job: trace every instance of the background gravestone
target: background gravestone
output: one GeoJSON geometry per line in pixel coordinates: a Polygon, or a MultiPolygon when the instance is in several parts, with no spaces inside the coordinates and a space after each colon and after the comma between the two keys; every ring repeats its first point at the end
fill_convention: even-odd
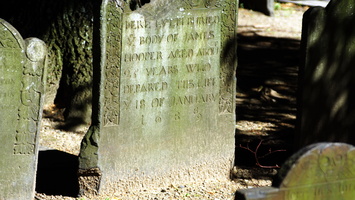
{"type": "Polygon", "coordinates": [[[318,143],[306,147],[302,149],[287,160],[280,170],[276,178],[273,183],[273,187],[269,187],[249,189],[239,190],[236,194],[236,199],[241,200],[309,200],[338,199],[349,200],[354,198],[355,194],[355,148],[351,145],[340,143],[318,143]]]}
{"type": "Polygon", "coordinates": [[[102,4],[100,13],[96,13],[96,17],[101,16],[100,24],[96,24],[94,36],[96,41],[94,63],[94,101],[92,125],[82,143],[79,161],[79,180],[81,195],[100,193],[113,193],[129,188],[142,188],[153,183],[155,187],[181,181],[187,182],[207,178],[222,177],[226,178],[233,163],[235,123],[235,95],[236,15],[238,2],[234,0],[204,1],[157,0],[150,3],[141,2],[142,6],[134,1],[129,2],[105,0],[102,4]]]}
{"type": "Polygon", "coordinates": [[[0,199],[14,200],[23,199],[32,199],[34,195],[35,177],[37,164],[38,146],[38,137],[40,120],[42,115],[42,106],[45,81],[45,68],[46,48],[44,42],[35,38],[29,38],[24,41],[18,32],[8,23],[0,19],[0,96],[1,102],[0,109],[1,113],[0,122],[1,131],[0,136],[0,140],[2,144],[0,149],[0,199]]]}
{"type": "Polygon", "coordinates": [[[245,8],[254,10],[262,13],[268,16],[274,16],[274,0],[241,0],[240,2],[245,8]]]}
{"type": "Polygon", "coordinates": [[[302,45],[304,56],[304,66],[300,68],[300,84],[299,86],[300,94],[298,110],[298,118],[299,120],[297,138],[296,140],[298,148],[317,142],[342,142],[355,144],[355,135],[353,130],[355,129],[355,67],[355,31],[354,27],[355,19],[353,7],[355,6],[355,2],[348,0],[336,0],[329,3],[326,8],[317,7],[310,9],[304,14],[302,36],[302,45]]]}
{"type": "Polygon", "coordinates": [[[324,8],[318,7],[309,9],[304,15],[304,19],[302,38],[302,45],[304,56],[304,66],[300,68],[300,96],[298,100],[298,118],[299,120],[297,138],[296,140],[298,148],[317,142],[342,142],[355,144],[355,135],[353,131],[355,128],[355,67],[355,32],[352,27],[355,22],[354,10],[355,0],[333,0],[324,8]]]}

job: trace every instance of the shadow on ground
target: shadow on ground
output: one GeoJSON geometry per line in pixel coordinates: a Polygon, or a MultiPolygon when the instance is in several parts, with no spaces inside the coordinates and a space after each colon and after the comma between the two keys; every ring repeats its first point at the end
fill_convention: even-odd
{"type": "Polygon", "coordinates": [[[40,150],[38,158],[38,165],[36,183],[36,193],[42,193],[48,195],[60,195],[65,196],[76,197],[78,194],[79,187],[77,178],[78,160],[77,156],[60,151],[56,150],[40,150]]]}
{"type": "MultiPolygon", "coordinates": [[[[264,37],[253,34],[238,34],[238,41],[237,95],[237,104],[236,109],[237,119],[235,161],[237,168],[232,175],[235,178],[270,178],[276,173],[277,169],[293,152],[293,139],[295,130],[296,110],[296,100],[298,69],[300,57],[299,53],[300,41],[292,39],[264,37]]],[[[38,169],[36,191],[48,195],[59,195],[75,197],[78,193],[78,188],[77,173],[78,165],[77,156],[55,150],[39,151],[38,169]]]]}
{"type": "Polygon", "coordinates": [[[236,112],[237,118],[236,137],[235,166],[239,169],[248,169],[251,173],[245,173],[241,170],[234,174],[235,178],[256,178],[261,175],[270,176],[293,152],[293,139],[295,131],[296,109],[296,97],[298,77],[298,69],[300,58],[300,41],[294,39],[265,37],[254,34],[246,33],[240,33],[238,36],[238,57],[237,80],[237,99],[236,112]],[[265,169],[265,173],[254,172],[265,169]]]}

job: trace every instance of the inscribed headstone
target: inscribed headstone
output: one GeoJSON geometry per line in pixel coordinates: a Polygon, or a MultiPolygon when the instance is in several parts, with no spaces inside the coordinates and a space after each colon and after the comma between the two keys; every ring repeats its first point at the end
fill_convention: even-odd
{"type": "Polygon", "coordinates": [[[209,174],[211,178],[222,175],[226,177],[232,164],[234,148],[235,106],[235,93],[236,13],[238,4],[236,0],[202,1],[155,0],[140,7],[140,3],[104,0],[101,6],[99,32],[96,33],[100,50],[96,52],[94,59],[94,101],[92,125],[82,143],[79,174],[81,194],[115,192],[127,188],[144,187],[150,184],[157,186],[183,180],[187,181],[200,178],[199,173],[209,174]]]}
{"type": "Polygon", "coordinates": [[[296,145],[299,148],[315,142],[342,142],[355,144],[355,135],[353,131],[355,128],[355,119],[354,115],[355,111],[355,67],[355,32],[353,28],[355,21],[354,9],[355,5],[355,0],[333,0],[324,8],[318,7],[309,9],[304,15],[303,23],[302,44],[304,59],[304,64],[300,69],[300,83],[299,88],[301,96],[298,99],[298,113],[299,124],[297,136],[296,145]]]}
{"type": "Polygon", "coordinates": [[[241,200],[313,200],[336,199],[349,200],[354,198],[355,194],[355,150],[354,146],[343,143],[318,143],[306,147],[302,149],[287,160],[280,170],[276,179],[273,183],[273,187],[269,187],[249,189],[239,190],[236,194],[236,199],[241,200]]]}
{"type": "Polygon", "coordinates": [[[12,200],[25,199],[32,199],[34,195],[35,179],[38,152],[37,150],[39,127],[40,121],[42,114],[42,104],[45,80],[45,68],[46,48],[44,42],[35,38],[31,38],[23,40],[19,33],[8,23],[0,18],[0,98],[1,102],[0,109],[1,113],[0,122],[1,131],[0,136],[1,145],[0,149],[0,199],[12,200]]]}

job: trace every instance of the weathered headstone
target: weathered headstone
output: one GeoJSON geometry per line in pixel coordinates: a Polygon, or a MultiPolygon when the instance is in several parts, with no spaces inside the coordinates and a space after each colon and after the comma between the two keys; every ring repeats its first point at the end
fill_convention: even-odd
{"type": "Polygon", "coordinates": [[[108,192],[112,194],[128,188],[143,188],[150,184],[157,186],[182,181],[186,182],[196,179],[203,179],[206,175],[210,178],[223,176],[227,177],[232,164],[234,147],[235,107],[235,91],[236,15],[238,2],[234,0],[205,1],[157,0],[146,3],[140,8],[138,3],[132,2],[104,0],[101,5],[100,22],[99,33],[95,33],[99,38],[96,44],[100,49],[94,57],[94,101],[92,126],[83,140],[80,156],[79,178],[82,195],[108,192]]]}
{"type": "Polygon", "coordinates": [[[302,45],[304,56],[304,65],[300,69],[300,83],[299,88],[301,96],[298,99],[298,115],[299,123],[296,144],[298,148],[317,142],[343,142],[355,145],[355,135],[353,131],[355,128],[355,119],[354,115],[355,111],[355,67],[355,32],[352,28],[355,22],[354,8],[355,4],[355,0],[333,0],[324,8],[318,7],[309,9],[304,15],[302,39],[302,45]]]}
{"type": "Polygon", "coordinates": [[[1,143],[0,152],[0,199],[12,200],[25,199],[32,199],[34,195],[35,179],[38,153],[37,149],[39,128],[40,121],[42,114],[42,105],[45,80],[45,68],[46,48],[44,42],[35,38],[31,38],[23,40],[19,33],[8,23],[0,18],[0,97],[1,101],[0,110],[1,111],[0,124],[1,131],[0,138],[1,143]]]}
{"type": "Polygon", "coordinates": [[[314,200],[332,199],[347,200],[353,199],[355,195],[355,150],[354,146],[343,143],[318,143],[306,147],[302,149],[287,160],[280,170],[272,187],[257,188],[240,190],[236,192],[236,199],[241,200],[314,200]]]}

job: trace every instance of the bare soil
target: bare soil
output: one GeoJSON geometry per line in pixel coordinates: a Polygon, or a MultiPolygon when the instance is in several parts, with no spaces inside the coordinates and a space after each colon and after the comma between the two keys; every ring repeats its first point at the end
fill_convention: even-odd
{"type": "MultiPolygon", "coordinates": [[[[298,79],[298,71],[301,60],[300,53],[300,43],[302,27],[302,19],[303,13],[309,8],[287,3],[288,4],[278,4],[280,9],[275,11],[275,17],[268,17],[256,12],[240,9],[239,15],[238,38],[238,66],[236,75],[237,79],[237,107],[236,111],[237,115],[236,128],[236,167],[255,169],[255,162],[258,167],[267,168],[276,168],[281,165],[293,152],[293,138],[295,133],[296,113],[296,99],[298,79]]],[[[239,174],[235,174],[237,178],[243,178],[245,174],[239,174]]]]}
{"type": "MultiPolygon", "coordinates": [[[[236,142],[239,147],[236,151],[238,160],[242,160],[234,170],[234,179],[209,180],[206,176],[206,181],[189,183],[182,185],[168,185],[163,188],[148,188],[134,193],[127,191],[119,196],[96,197],[92,199],[208,199],[234,199],[234,193],[238,189],[267,186],[272,185],[269,179],[254,177],[250,172],[244,173],[247,167],[255,169],[266,169],[255,164],[257,161],[261,166],[276,167],[283,163],[278,160],[268,163],[270,157],[265,160],[255,160],[257,145],[269,148],[274,148],[275,157],[279,157],[278,150],[292,151],[286,147],[290,142],[294,129],[296,106],[297,74],[299,59],[299,46],[301,35],[302,16],[307,7],[303,7],[292,4],[277,4],[274,17],[269,17],[254,11],[239,8],[238,33],[238,62],[237,79],[238,83],[237,100],[236,142]],[[273,141],[278,141],[276,146],[273,141]],[[240,153],[245,156],[239,157],[240,153]]],[[[62,110],[58,110],[52,105],[47,105],[44,110],[40,139],[40,145],[42,149],[55,149],[74,157],[79,154],[81,140],[89,127],[85,127],[75,132],[71,132],[58,129],[63,123],[62,110]]],[[[76,198],[74,194],[60,189],[72,184],[76,187],[75,183],[57,183],[55,178],[47,184],[53,184],[58,191],[46,191],[43,186],[37,186],[37,191],[35,199],[41,200],[58,199],[89,199],[87,198],[76,198]]],[[[37,180],[37,185],[44,184],[37,180]]],[[[44,162],[40,156],[39,163],[44,162]]]]}

